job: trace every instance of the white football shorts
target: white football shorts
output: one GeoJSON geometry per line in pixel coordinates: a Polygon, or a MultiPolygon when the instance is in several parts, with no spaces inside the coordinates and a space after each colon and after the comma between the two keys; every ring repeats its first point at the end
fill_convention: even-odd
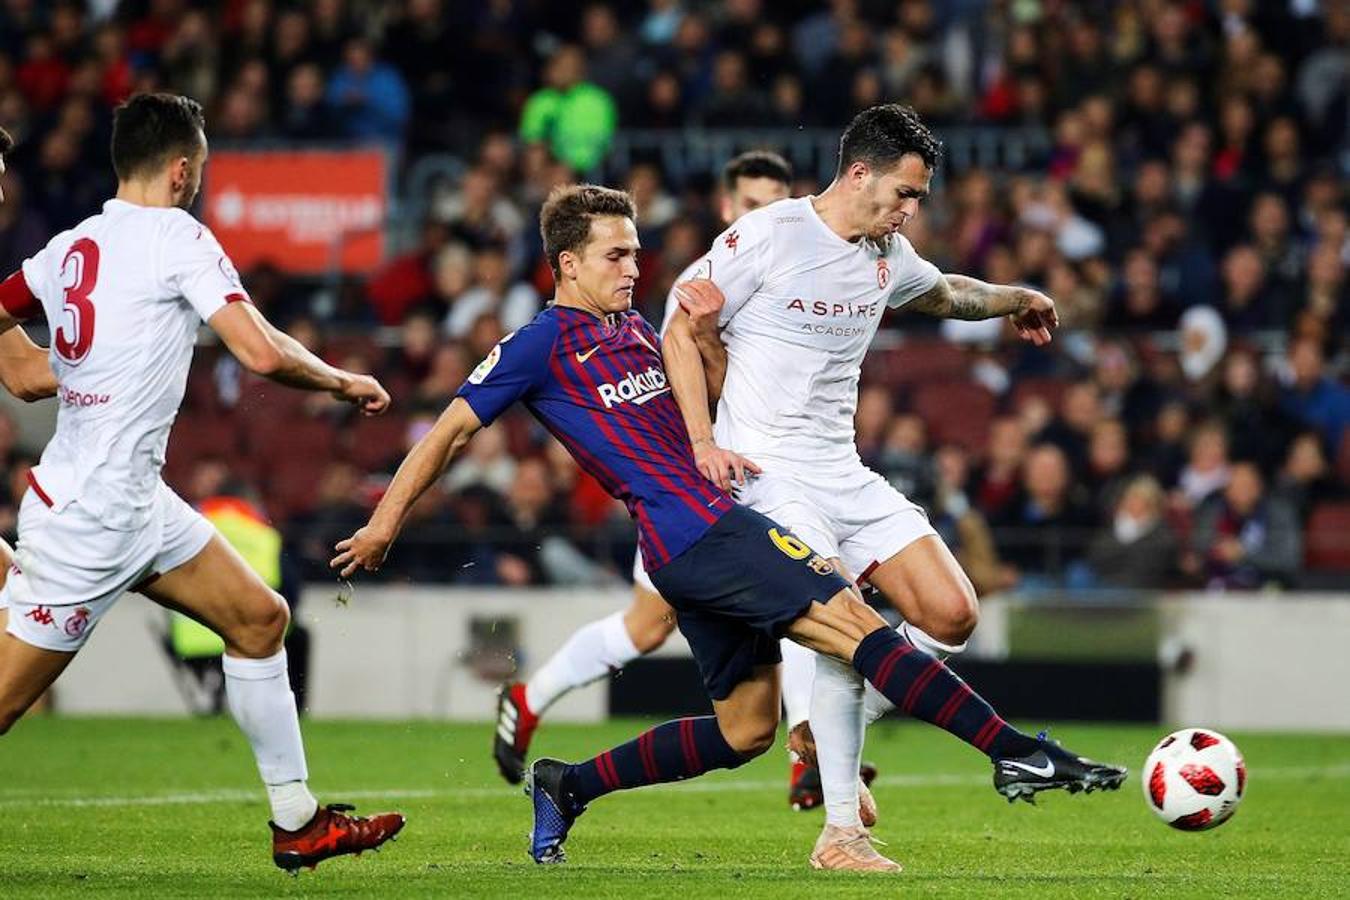
{"type": "Polygon", "coordinates": [[[58,513],[49,507],[35,486],[24,495],[18,518],[19,540],[6,584],[0,592],[0,608],[8,608],[7,631],[27,644],[52,651],[75,652],[81,648],[100,619],[126,591],[186,563],[200,553],[215,533],[214,526],[160,481],[150,519],[144,528],[125,532],[106,528],[75,501],[58,513]]]}
{"type": "Polygon", "coordinates": [[[737,500],[779,523],[822,556],[840,558],[849,576],[863,582],[873,569],[924,536],[936,534],[924,510],[890,485],[882,476],[861,465],[842,472],[830,472],[809,480],[797,475],[766,470],[737,491],[737,500]]]}

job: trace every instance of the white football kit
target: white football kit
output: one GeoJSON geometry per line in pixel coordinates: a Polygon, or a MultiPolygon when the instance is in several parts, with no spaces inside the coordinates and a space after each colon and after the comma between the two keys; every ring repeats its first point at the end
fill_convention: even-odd
{"type": "Polygon", "coordinates": [[[23,279],[44,310],[52,329],[51,363],[59,385],[57,427],[32,475],[20,509],[15,563],[0,600],[9,610],[8,631],[30,645],[73,653],[121,594],[194,558],[214,534],[213,526],[163,483],[161,476],[170,429],[182,401],[198,326],[230,302],[249,300],[233,266],[210,231],[182,209],[145,207],[110,199],[101,212],[56,237],[22,265],[23,279]]]}
{"type": "Polygon", "coordinates": [[[727,298],[719,318],[727,353],[727,371],[714,426],[717,445],[738,452],[759,465],[764,472],[737,491],[737,500],[781,523],[823,556],[840,558],[851,576],[864,580],[873,568],[921,537],[935,533],[922,509],[861,463],[853,425],[862,362],[886,309],[902,306],[935,286],[942,273],[918,255],[904,235],[892,234],[880,245],[865,240],[847,242],[827,227],[806,197],[786,199],[749,212],[716,238],[709,253],[694,265],[694,277],[711,278],[727,298]]]}

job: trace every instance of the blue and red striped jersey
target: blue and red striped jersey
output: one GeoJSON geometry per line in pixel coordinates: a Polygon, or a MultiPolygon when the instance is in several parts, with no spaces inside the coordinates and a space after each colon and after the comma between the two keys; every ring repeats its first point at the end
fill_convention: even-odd
{"type": "Polygon", "coordinates": [[[485,426],[518,399],[566,447],[581,467],[624,504],[637,524],[644,567],[650,571],[661,567],[697,541],[734,504],[731,498],[704,478],[696,468],[684,421],[667,382],[657,334],[639,313],[629,311],[602,319],[580,309],[551,305],[525,326],[502,340],[476,368],[456,395],[465,399],[485,426]]]}

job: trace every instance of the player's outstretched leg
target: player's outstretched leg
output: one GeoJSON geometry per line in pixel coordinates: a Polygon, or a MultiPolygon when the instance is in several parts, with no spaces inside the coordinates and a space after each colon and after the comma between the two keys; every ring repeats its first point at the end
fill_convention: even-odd
{"type": "Polygon", "coordinates": [[[214,534],[201,551],[140,590],[160,605],[188,613],[216,631],[227,644],[223,661],[228,707],[250,744],[272,808],[273,862],[292,873],[335,856],[373,850],[395,837],[405,824],[402,814],[390,813],[366,818],[350,815],[351,806],[334,804],[321,808],[307,787],[307,768],[295,702],[287,675],[287,662],[282,643],[289,617],[284,600],[265,586],[231,547],[214,534]]]}
{"type": "Polygon", "coordinates": [[[1125,769],[1080,758],[1054,743],[1022,733],[1005,722],[988,703],[939,660],[922,651],[884,623],[875,612],[847,592],[840,592],[827,604],[814,604],[789,627],[789,635],[839,659],[850,659],[854,668],[904,713],[942,728],[989,756],[995,764],[995,787],[1004,797],[1030,799],[1037,791],[1064,788],[1072,792],[1119,788],[1126,776],[1125,769]]]}
{"type": "Polygon", "coordinates": [[[527,776],[526,790],[534,805],[534,825],[529,839],[532,859],[544,865],[565,861],[563,845],[575,820],[584,812],[588,804],[609,793],[654,784],[690,779],[716,769],[732,769],[763,753],[772,745],[778,721],[779,692],[777,665],[755,667],[753,675],[735,686],[724,700],[714,700],[715,716],[685,718],[663,723],[632,740],[575,765],[552,759],[536,760],[527,776]]]}
{"type": "Polygon", "coordinates": [[[637,584],[629,608],[588,624],[577,630],[536,672],[526,684],[517,682],[503,685],[498,694],[497,722],[493,742],[493,755],[502,776],[511,784],[518,784],[524,776],[524,763],[534,732],[546,710],[567,693],[623,668],[636,658],[660,647],[674,629],[674,613],[658,594],[637,584]]]}

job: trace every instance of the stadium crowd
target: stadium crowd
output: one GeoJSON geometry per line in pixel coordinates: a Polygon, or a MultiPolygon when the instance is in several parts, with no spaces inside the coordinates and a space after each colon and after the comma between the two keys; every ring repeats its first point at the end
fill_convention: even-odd
{"type": "MultiPolygon", "coordinates": [[[[853,113],[877,102],[905,101],[938,130],[1007,124],[1045,130],[1049,151],[1020,169],[948,168],[909,236],[942,270],[1041,287],[1059,302],[1064,327],[1049,351],[1021,346],[1000,323],[942,323],[893,312],[865,369],[857,413],[859,449],[868,463],[924,504],[981,589],[1317,586],[1319,571],[1350,571],[1350,390],[1344,380],[1350,310],[1350,7],[1343,3],[1171,2],[803,2],[639,0],[581,4],[492,0],[483,3],[229,0],[219,3],[6,0],[0,8],[0,123],[19,139],[1,184],[0,259],[8,273],[55,232],[94,212],[114,187],[107,151],[111,107],[136,90],[178,90],[205,103],[212,146],[298,141],[379,143],[408,168],[430,153],[462,159],[462,176],[428,196],[415,241],[366,278],[316,284],[264,265],[243,274],[253,300],[299,339],[349,368],[366,366],[389,385],[398,411],[384,420],[352,420],[337,403],[298,397],[253,380],[212,347],[200,348],[166,474],[192,500],[238,490],[261,497],[313,577],[324,577],[328,547],[361,523],[391,470],[493,344],[539,310],[551,291],[535,219],[549,188],[593,172],[618,130],[783,127],[841,128],[853,113]]],[[[627,571],[635,541],[626,515],[523,415],[487,429],[422,507],[384,576],[509,585],[612,582],[627,571]]],[[[655,322],[674,278],[716,235],[715,171],[676,184],[656,158],[638,157],[623,180],[638,202],[644,256],[637,303],[655,322]]],[[[10,535],[28,464],[12,421],[0,417],[0,524],[10,535]]]]}

